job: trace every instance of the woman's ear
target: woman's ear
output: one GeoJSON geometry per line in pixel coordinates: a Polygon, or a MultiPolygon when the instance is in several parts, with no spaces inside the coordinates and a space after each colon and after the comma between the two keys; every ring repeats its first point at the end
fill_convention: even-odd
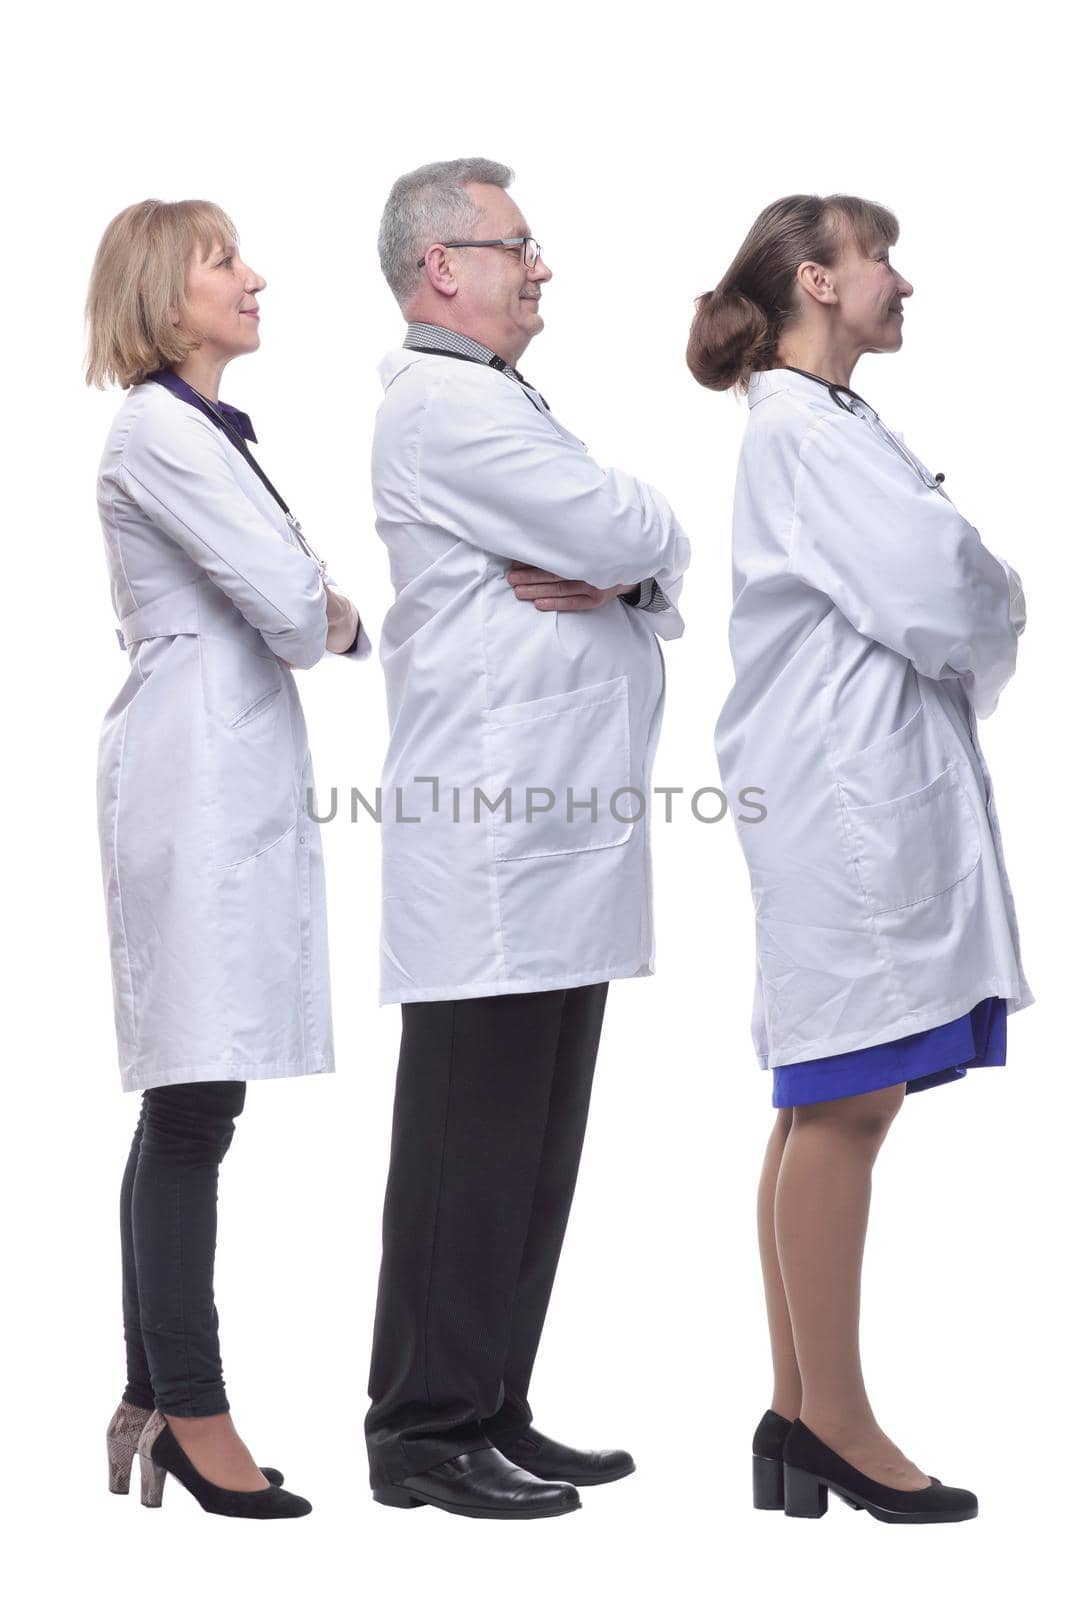
{"type": "Polygon", "coordinates": [[[837,303],[838,296],[832,274],[829,269],[818,263],[811,261],[806,261],[801,263],[797,271],[797,282],[802,291],[811,298],[821,304],[828,305],[837,303]]]}

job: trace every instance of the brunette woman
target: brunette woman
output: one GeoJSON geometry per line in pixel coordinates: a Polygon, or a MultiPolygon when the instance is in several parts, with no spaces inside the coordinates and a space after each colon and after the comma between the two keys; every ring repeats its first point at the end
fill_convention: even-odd
{"type": "Polygon", "coordinates": [[[887,1522],[952,1521],[976,1516],[977,1498],[927,1475],[880,1428],[864,1386],[858,1343],[860,1276],[874,1159],[908,1092],[960,1081],[971,1069],[1005,1062],[1006,1015],[1030,1003],[988,770],[978,743],[976,718],[990,715],[1014,667],[1025,607],[1016,573],[987,550],[932,474],[850,385],[861,355],[899,350],[910,285],[890,259],[898,223],[882,206],[850,196],[792,195],[764,209],[717,287],[699,300],[688,349],[689,367],[701,385],[746,392],[750,413],[738,471],[733,532],[734,602],[729,635],[736,679],[716,727],[715,744],[727,793],[759,778],[766,819],[737,825],[751,876],[756,922],[755,1049],[773,1076],[775,1119],[759,1188],[758,1219],[774,1369],[773,1401],[755,1436],[755,1505],[819,1517],[830,1489],[887,1522]]]}

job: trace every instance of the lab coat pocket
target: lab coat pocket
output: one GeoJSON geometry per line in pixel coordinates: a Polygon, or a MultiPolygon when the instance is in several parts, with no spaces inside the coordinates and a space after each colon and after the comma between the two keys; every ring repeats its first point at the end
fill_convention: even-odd
{"type": "Polygon", "coordinates": [[[956,764],[952,763],[930,783],[914,792],[871,804],[851,805],[841,785],[844,816],[853,861],[869,910],[875,915],[905,908],[941,896],[976,870],[981,858],[981,837],[972,803],[961,784],[956,764]]]}
{"type": "Polygon", "coordinates": [[[210,637],[202,639],[204,687],[212,760],[217,785],[213,828],[217,863],[226,869],[266,850],[292,829],[296,820],[297,787],[290,722],[282,680],[282,670],[274,658],[248,649],[242,641],[210,637]]]}
{"type": "Polygon", "coordinates": [[[639,797],[626,791],[631,783],[628,678],[624,675],[607,681],[539,699],[497,707],[482,713],[488,772],[484,793],[495,806],[489,813],[496,862],[613,848],[628,841],[641,808],[639,797]]]}

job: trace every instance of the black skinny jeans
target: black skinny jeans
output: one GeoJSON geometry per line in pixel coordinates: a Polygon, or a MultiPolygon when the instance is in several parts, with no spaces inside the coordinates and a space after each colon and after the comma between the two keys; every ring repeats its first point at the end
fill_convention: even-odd
{"type": "Polygon", "coordinates": [[[233,1139],[234,1121],[244,1107],[246,1084],[241,1080],[163,1086],[146,1090],[121,1188],[120,1215],[123,1285],[123,1314],[127,1361],[126,1402],[177,1416],[196,1418],[229,1410],[223,1382],[213,1284],[217,1223],[217,1186],[219,1165],[233,1139]]]}

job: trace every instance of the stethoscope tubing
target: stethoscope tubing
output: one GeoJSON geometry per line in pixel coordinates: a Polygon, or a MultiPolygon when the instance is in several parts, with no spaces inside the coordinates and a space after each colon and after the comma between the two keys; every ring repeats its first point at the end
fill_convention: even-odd
{"type": "Polygon", "coordinates": [[[850,414],[872,423],[878,430],[879,434],[912,469],[927,488],[939,489],[944,480],[944,474],[940,473],[930,476],[906,448],[884,424],[875,410],[855,391],[846,386],[833,383],[817,374],[792,366],[786,366],[785,370],[796,372],[827,389],[835,403],[850,414]],[[857,402],[862,409],[858,411],[852,402],[857,402]]]}
{"type": "Polygon", "coordinates": [[[302,550],[322,571],[326,571],[326,562],[316,554],[308,542],[296,517],[241,438],[225,416],[204,396],[196,392],[229,440],[247,462],[281,509],[302,550]]]}

